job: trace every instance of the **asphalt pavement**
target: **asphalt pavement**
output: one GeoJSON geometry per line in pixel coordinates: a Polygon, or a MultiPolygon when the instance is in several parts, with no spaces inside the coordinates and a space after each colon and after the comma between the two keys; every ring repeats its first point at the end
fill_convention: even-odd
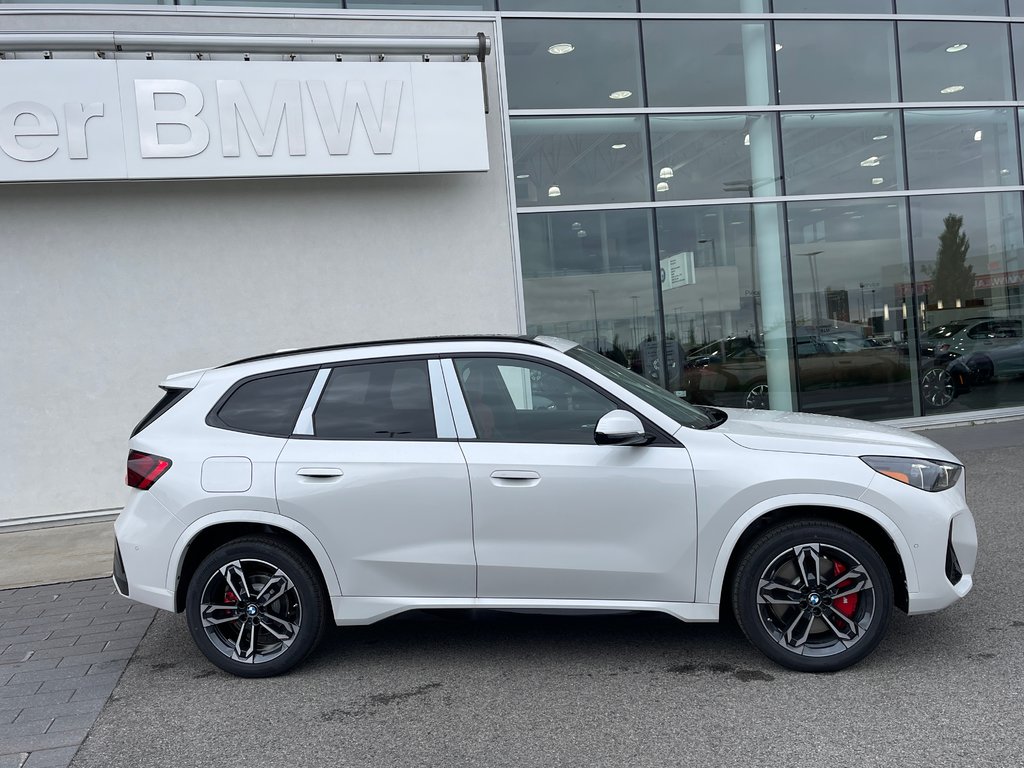
{"type": "MultiPolygon", "coordinates": [[[[974,591],[963,601],[937,614],[909,618],[898,612],[883,644],[863,664],[833,675],[804,675],[775,666],[746,643],[734,624],[687,625],[659,615],[631,614],[571,618],[487,612],[408,614],[369,627],[333,629],[319,650],[293,674],[269,680],[238,680],[212,667],[192,644],[182,617],[158,612],[71,764],[76,768],[187,766],[517,766],[887,766],[1024,766],[1024,599],[1016,576],[1024,543],[1024,496],[1020,491],[1024,457],[1024,421],[928,431],[927,435],[954,450],[968,467],[969,500],[978,522],[981,550],[974,591]]],[[[0,608],[29,618],[13,620],[29,634],[34,609],[23,590],[0,594],[0,608]],[[11,594],[26,596],[25,605],[14,605],[11,594]]],[[[92,620],[113,622],[122,605],[91,586],[111,615],[92,620]]],[[[87,687],[89,666],[70,659],[45,669],[78,668],[87,687]]],[[[34,753],[24,767],[50,765],[34,753]]],[[[30,708],[35,722],[47,715],[43,706],[30,708]]],[[[115,647],[130,649],[134,641],[127,637],[115,647]]],[[[86,586],[69,585],[70,598],[86,586]]]]}

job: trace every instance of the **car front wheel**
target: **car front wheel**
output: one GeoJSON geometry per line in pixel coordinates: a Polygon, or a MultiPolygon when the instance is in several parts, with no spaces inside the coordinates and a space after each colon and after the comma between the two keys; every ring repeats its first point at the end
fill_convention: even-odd
{"type": "Polygon", "coordinates": [[[827,521],[806,520],[790,522],[767,531],[750,546],[740,562],[733,585],[733,604],[737,621],[750,642],[778,664],[800,671],[832,672],[854,665],[872,652],[884,635],[893,610],[893,589],[888,569],[871,544],[849,529],[827,521]]]}
{"type": "Polygon", "coordinates": [[[192,638],[207,658],[223,670],[242,677],[266,677],[283,673],[302,661],[318,642],[324,629],[325,602],[320,583],[306,559],[293,549],[270,538],[259,536],[235,540],[216,549],[203,560],[192,576],[186,598],[186,618],[192,638]]]}

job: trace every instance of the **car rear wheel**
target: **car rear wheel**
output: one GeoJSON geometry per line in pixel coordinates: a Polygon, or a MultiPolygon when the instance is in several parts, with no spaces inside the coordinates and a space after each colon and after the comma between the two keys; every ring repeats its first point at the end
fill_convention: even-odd
{"type": "Polygon", "coordinates": [[[743,407],[757,409],[769,409],[769,388],[767,383],[762,382],[752,386],[745,398],[743,407]]]}
{"type": "Polygon", "coordinates": [[[926,404],[936,408],[942,408],[948,406],[954,398],[956,390],[955,385],[949,372],[940,368],[931,368],[923,374],[921,381],[922,396],[926,404]]]}
{"type": "Polygon", "coordinates": [[[266,537],[246,537],[221,546],[206,557],[193,574],[186,597],[186,617],[191,636],[205,656],[223,670],[242,677],[266,677],[283,673],[302,661],[321,639],[325,622],[325,600],[320,583],[306,559],[292,548],[266,537]]]}
{"type": "Polygon", "coordinates": [[[854,665],[871,653],[883,637],[893,612],[893,590],[890,575],[880,556],[870,544],[848,528],[826,521],[805,520],[791,522],[769,530],[751,545],[740,562],[733,585],[733,605],[737,621],[750,642],[775,662],[798,671],[832,672],[854,665]]]}

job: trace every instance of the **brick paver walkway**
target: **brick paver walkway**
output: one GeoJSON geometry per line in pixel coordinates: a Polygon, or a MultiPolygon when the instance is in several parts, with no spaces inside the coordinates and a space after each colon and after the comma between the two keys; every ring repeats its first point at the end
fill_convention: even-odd
{"type": "Polygon", "coordinates": [[[113,689],[155,614],[155,609],[119,597],[109,578],[0,591],[0,768],[44,768],[68,766],[113,689]]]}

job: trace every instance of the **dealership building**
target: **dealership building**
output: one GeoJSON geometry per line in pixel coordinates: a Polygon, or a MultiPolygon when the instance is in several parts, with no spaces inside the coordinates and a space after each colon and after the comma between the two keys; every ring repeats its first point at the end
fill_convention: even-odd
{"type": "Polygon", "coordinates": [[[1024,113],[1024,0],[305,0],[202,0],[123,5],[0,2],[0,396],[5,404],[0,525],[109,517],[122,505],[126,436],[159,396],[165,375],[278,349],[437,334],[522,333],[562,336],[593,348],[696,404],[815,412],[909,425],[1024,416],[1024,206],[1020,129],[1024,113]]]}

